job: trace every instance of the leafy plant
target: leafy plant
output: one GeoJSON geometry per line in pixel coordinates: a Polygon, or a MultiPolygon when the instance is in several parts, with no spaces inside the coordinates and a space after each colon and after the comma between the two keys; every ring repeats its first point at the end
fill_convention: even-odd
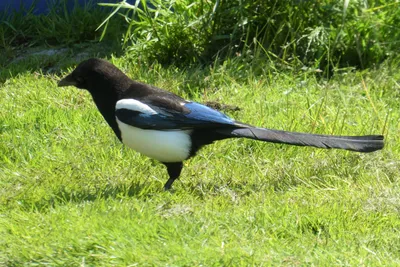
{"type": "Polygon", "coordinates": [[[123,39],[123,43],[127,50],[139,57],[145,55],[147,60],[157,60],[163,63],[195,62],[201,59],[203,54],[212,34],[212,25],[213,7],[209,2],[201,1],[191,3],[185,0],[154,0],[148,1],[142,0],[137,0],[133,6],[125,1],[117,4],[108,4],[104,3],[100,5],[116,8],[112,13],[99,27],[105,25],[103,33],[105,33],[111,17],[120,10],[126,10],[119,13],[129,25],[126,33],[123,39]]]}
{"type": "MultiPolygon", "coordinates": [[[[123,44],[134,55],[151,61],[156,60],[162,63],[212,62],[216,57],[224,57],[240,56],[244,59],[249,56],[251,60],[258,57],[270,58],[287,65],[307,65],[322,69],[349,65],[364,68],[380,62],[398,51],[400,9],[392,8],[399,5],[388,1],[345,1],[345,3],[328,1],[305,1],[249,0],[235,1],[213,0],[196,1],[180,0],[137,0],[133,5],[123,1],[117,4],[101,4],[105,6],[114,7],[114,11],[101,25],[106,25],[115,14],[121,15],[129,25],[123,39],[123,44]]],[[[105,26],[103,33],[107,30],[105,26]]]]}

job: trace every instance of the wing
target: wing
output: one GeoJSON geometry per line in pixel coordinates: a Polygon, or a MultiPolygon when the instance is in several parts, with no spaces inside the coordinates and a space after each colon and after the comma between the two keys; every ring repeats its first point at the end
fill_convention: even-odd
{"type": "Polygon", "coordinates": [[[116,103],[116,118],[123,123],[142,129],[164,130],[185,129],[198,129],[222,127],[232,127],[236,126],[235,121],[227,116],[213,109],[198,103],[192,102],[183,102],[179,103],[180,108],[175,107],[177,103],[174,103],[174,108],[170,109],[168,108],[168,104],[161,101],[141,101],[134,99],[122,99],[116,103]]]}

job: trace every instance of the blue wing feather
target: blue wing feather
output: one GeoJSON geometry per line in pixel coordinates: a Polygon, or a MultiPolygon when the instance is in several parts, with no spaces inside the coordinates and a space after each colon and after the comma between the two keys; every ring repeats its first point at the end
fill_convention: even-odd
{"type": "Polygon", "coordinates": [[[116,116],[121,122],[143,129],[163,130],[184,129],[191,129],[208,128],[235,125],[235,121],[224,114],[201,104],[193,102],[189,102],[183,106],[190,111],[186,114],[180,113],[171,113],[166,115],[162,114],[146,114],[136,111],[124,108],[116,110],[116,116]]]}
{"type": "Polygon", "coordinates": [[[230,118],[224,114],[207,106],[194,102],[190,102],[186,104],[183,106],[190,110],[190,113],[186,114],[185,117],[196,120],[203,121],[219,123],[224,124],[234,124],[234,121],[230,118]]]}

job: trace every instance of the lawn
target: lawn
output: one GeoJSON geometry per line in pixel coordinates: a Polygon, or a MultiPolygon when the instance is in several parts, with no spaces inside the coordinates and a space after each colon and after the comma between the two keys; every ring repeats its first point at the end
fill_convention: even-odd
{"type": "Polygon", "coordinates": [[[164,192],[162,187],[168,177],[164,166],[122,146],[99,114],[88,93],[71,87],[57,88],[57,81],[75,66],[69,57],[37,55],[8,64],[0,73],[0,266],[226,266],[273,265],[296,266],[400,266],[400,69],[388,64],[366,71],[342,70],[329,80],[311,71],[277,71],[273,65],[266,64],[262,72],[255,74],[244,64],[232,60],[212,67],[180,69],[153,64],[142,64],[125,55],[108,59],[134,79],[152,84],[198,102],[214,101],[239,107],[240,111],[226,111],[229,115],[240,121],[270,128],[303,132],[350,135],[385,134],[385,150],[369,154],[289,146],[243,140],[225,140],[202,149],[198,156],[186,162],[180,181],[175,182],[173,192],[164,192]],[[60,72],[44,72],[39,69],[54,61],[63,66],[60,72]]]}

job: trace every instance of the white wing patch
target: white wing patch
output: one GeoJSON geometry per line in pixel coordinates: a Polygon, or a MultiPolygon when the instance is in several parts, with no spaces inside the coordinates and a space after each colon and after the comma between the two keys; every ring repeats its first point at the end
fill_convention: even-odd
{"type": "Polygon", "coordinates": [[[147,105],[137,100],[133,99],[121,99],[123,100],[119,100],[116,104],[116,109],[127,109],[139,112],[150,115],[158,114],[156,111],[147,105]]]}

